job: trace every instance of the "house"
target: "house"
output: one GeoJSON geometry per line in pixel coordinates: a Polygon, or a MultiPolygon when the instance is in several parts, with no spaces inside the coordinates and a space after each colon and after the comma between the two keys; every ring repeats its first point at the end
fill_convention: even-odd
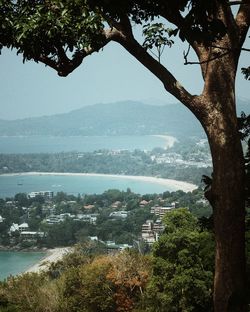
{"type": "Polygon", "coordinates": [[[95,208],[95,205],[92,205],[88,204],[90,205],[86,205],[82,206],[85,207],[83,208],[89,210],[95,208]]]}
{"type": "Polygon", "coordinates": [[[128,212],[126,211],[117,211],[110,213],[109,217],[114,218],[123,219],[127,218],[128,212]]]}
{"type": "Polygon", "coordinates": [[[20,237],[26,240],[31,240],[32,238],[32,240],[45,237],[46,236],[44,232],[30,231],[24,231],[20,233],[20,237]]]}
{"type": "Polygon", "coordinates": [[[1,223],[6,219],[4,218],[3,218],[0,214],[0,223],[1,223]]]}
{"type": "Polygon", "coordinates": [[[29,229],[29,225],[26,223],[22,223],[22,224],[18,226],[19,230],[19,232],[27,231],[29,229]]]}
{"type": "Polygon", "coordinates": [[[98,237],[96,236],[89,236],[89,239],[92,241],[98,241],[98,237]]]}
{"type": "Polygon", "coordinates": [[[45,219],[45,222],[50,225],[57,224],[64,221],[59,215],[50,215],[49,217],[45,219]]]}
{"type": "Polygon", "coordinates": [[[145,200],[142,200],[139,204],[141,208],[142,208],[149,204],[149,202],[145,200]]]}
{"type": "Polygon", "coordinates": [[[75,219],[72,220],[76,221],[80,221],[87,222],[91,224],[96,225],[97,218],[99,214],[77,214],[75,219]]]}
{"type": "Polygon", "coordinates": [[[114,201],[116,202],[112,203],[111,207],[115,209],[120,207],[122,203],[119,201],[114,201]]]}
{"type": "Polygon", "coordinates": [[[19,227],[18,224],[13,223],[10,228],[9,233],[11,234],[17,231],[19,231],[19,227]]]}

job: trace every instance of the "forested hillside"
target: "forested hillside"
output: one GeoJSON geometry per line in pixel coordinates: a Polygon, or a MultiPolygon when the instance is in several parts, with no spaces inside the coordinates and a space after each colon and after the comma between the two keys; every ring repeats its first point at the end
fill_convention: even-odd
{"type": "MultiPolygon", "coordinates": [[[[160,134],[168,134],[177,137],[200,136],[204,133],[199,123],[189,111],[183,106],[179,104],[170,104],[162,106],[151,105],[147,105],[140,102],[128,101],[114,103],[90,105],[68,113],[55,115],[47,116],[8,121],[6,120],[0,120],[0,136],[35,135],[50,135],[61,136],[84,135],[90,136],[101,135],[137,135],[160,134]]],[[[239,104],[238,115],[242,111],[249,112],[249,106],[247,102],[239,99],[239,104]]]]}
{"type": "Polygon", "coordinates": [[[80,109],[64,114],[23,119],[10,121],[0,120],[0,135],[12,136],[21,135],[50,135],[61,136],[84,135],[90,136],[99,135],[132,135],[161,134],[166,133],[170,135],[176,136],[184,134],[188,136],[195,135],[201,135],[203,132],[200,125],[186,108],[180,105],[176,104],[161,106],[147,105],[139,102],[127,101],[108,104],[98,104],[90,106],[86,106],[80,109]]]}

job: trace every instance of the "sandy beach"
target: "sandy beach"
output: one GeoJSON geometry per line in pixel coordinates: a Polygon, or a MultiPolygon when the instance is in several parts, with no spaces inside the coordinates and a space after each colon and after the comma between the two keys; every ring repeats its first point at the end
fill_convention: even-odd
{"type": "Polygon", "coordinates": [[[153,135],[151,136],[158,137],[165,140],[165,147],[163,148],[167,149],[173,147],[173,145],[177,142],[179,141],[175,138],[176,137],[166,135],[162,135],[158,134],[160,135],[153,135]]]}
{"type": "Polygon", "coordinates": [[[64,256],[69,253],[72,252],[72,247],[66,247],[62,248],[59,248],[49,249],[47,252],[46,256],[37,263],[32,266],[23,273],[29,273],[34,272],[38,273],[42,271],[47,270],[50,264],[54,262],[56,262],[62,259],[63,257],[64,256]]]}
{"type": "Polygon", "coordinates": [[[71,173],[49,172],[24,172],[22,173],[1,174],[3,175],[1,176],[17,176],[15,175],[22,176],[34,175],[61,176],[74,176],[105,177],[123,179],[127,179],[147,182],[159,184],[168,187],[173,187],[177,189],[175,190],[181,190],[185,192],[190,192],[197,188],[198,186],[194,184],[182,181],[175,180],[171,179],[167,179],[155,177],[143,176],[119,175],[111,174],[87,173],[71,173]]]}

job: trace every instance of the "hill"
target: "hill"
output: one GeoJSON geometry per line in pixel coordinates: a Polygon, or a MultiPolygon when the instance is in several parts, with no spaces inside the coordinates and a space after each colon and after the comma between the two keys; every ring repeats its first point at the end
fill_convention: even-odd
{"type": "MultiPolygon", "coordinates": [[[[200,125],[191,112],[186,109],[183,105],[175,104],[171,104],[163,106],[147,105],[140,102],[128,101],[113,103],[99,104],[88,106],[67,113],[48,116],[21,119],[8,121],[6,120],[0,120],[0,136],[40,135],[67,136],[76,136],[107,135],[139,135],[160,134],[164,133],[175,136],[186,136],[201,135],[204,133],[200,125]]],[[[246,103],[241,101],[242,110],[246,111],[245,107],[246,103]]]]}

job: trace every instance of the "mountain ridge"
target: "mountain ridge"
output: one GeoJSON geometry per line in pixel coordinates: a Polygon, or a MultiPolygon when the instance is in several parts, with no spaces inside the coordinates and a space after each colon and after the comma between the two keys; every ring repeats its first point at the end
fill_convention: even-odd
{"type": "MultiPolygon", "coordinates": [[[[0,120],[0,136],[35,135],[52,135],[56,136],[85,135],[138,135],[161,134],[167,134],[175,136],[192,136],[205,134],[201,126],[197,120],[187,108],[183,105],[174,104],[156,105],[145,104],[138,101],[121,101],[112,103],[99,103],[83,107],[66,113],[37,117],[32,117],[14,120],[0,120]]],[[[239,111],[249,109],[246,101],[240,100],[239,111]]]]}

